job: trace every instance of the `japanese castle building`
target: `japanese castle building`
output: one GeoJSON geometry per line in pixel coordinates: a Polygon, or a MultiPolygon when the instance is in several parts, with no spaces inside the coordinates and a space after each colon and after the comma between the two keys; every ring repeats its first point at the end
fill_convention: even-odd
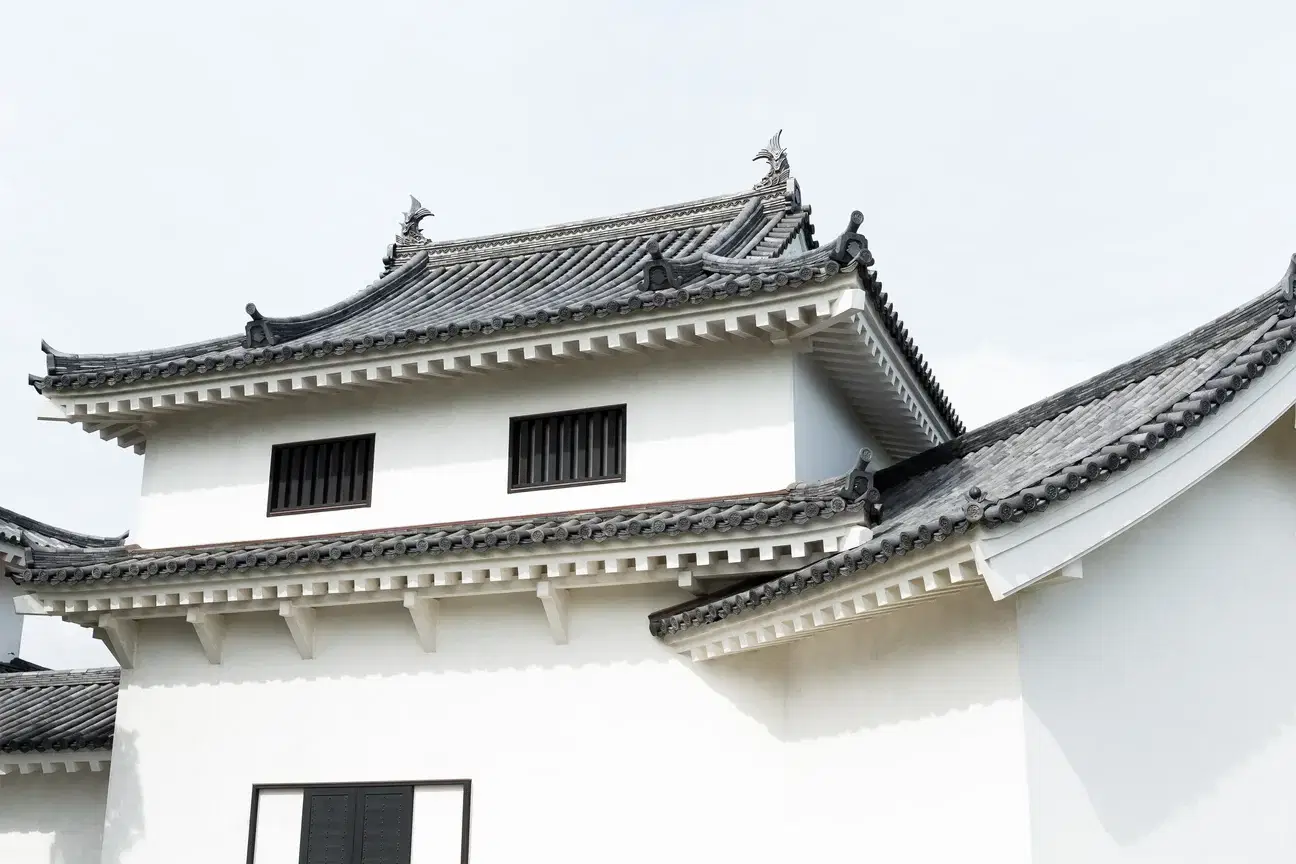
{"type": "Polygon", "coordinates": [[[413,200],[373,284],[320,311],[277,317],[249,303],[245,332],[183,346],[104,356],[44,348],[46,368],[30,380],[53,416],[142,454],[139,522],[120,538],[87,537],[0,510],[0,852],[2,864],[390,864],[792,861],[1199,862],[1288,860],[1295,853],[1296,654],[1296,483],[1296,362],[1284,358],[1296,337],[1296,262],[1277,287],[1172,342],[975,431],[965,430],[880,282],[857,213],[815,226],[777,136],[761,154],[769,173],[742,192],[613,217],[451,242],[424,236],[425,208],[413,200]],[[50,615],[94,630],[121,670],[45,671],[18,658],[21,615],[50,615]]]}

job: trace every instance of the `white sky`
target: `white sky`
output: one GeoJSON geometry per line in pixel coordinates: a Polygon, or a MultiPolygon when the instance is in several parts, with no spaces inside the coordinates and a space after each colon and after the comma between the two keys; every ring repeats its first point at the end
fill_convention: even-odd
{"type": "MultiPolygon", "coordinates": [[[[115,533],[130,528],[142,459],[73,428],[39,422],[25,375],[43,369],[40,338],[67,352],[138,350],[241,331],[248,300],[270,315],[302,313],[333,302],[372,281],[412,191],[438,215],[423,225],[430,238],[455,238],[607,214],[743,189],[763,174],[749,159],[779,127],[822,241],[837,234],[858,207],[885,286],[963,417],[974,427],[1180,333],[1275,284],[1296,244],[1296,3],[1097,2],[1043,3],[712,2],[370,3],[351,13],[327,3],[13,3],[0,10],[0,275],[5,339],[0,340],[0,503],[39,518],[88,532],[115,533]]],[[[72,625],[28,618],[23,656],[50,666],[109,664],[107,652],[72,625]]]]}

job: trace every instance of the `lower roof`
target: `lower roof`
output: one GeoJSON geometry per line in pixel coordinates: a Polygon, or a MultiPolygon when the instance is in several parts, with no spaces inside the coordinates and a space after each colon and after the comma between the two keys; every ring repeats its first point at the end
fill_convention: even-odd
{"type": "Polygon", "coordinates": [[[19,672],[0,675],[0,752],[48,752],[111,749],[113,740],[120,669],[104,669],[19,672]]]}
{"type": "Polygon", "coordinates": [[[866,543],[777,578],[758,578],[650,616],[651,631],[660,637],[708,625],[784,599],[962,533],[979,522],[993,525],[1018,521],[1077,494],[1117,472],[1136,467],[1150,452],[1169,445],[1218,413],[1226,420],[1232,397],[1282,358],[1296,342],[1296,315],[1288,287],[1270,291],[1157,348],[1003,418],[876,473],[883,517],[866,543]]]}

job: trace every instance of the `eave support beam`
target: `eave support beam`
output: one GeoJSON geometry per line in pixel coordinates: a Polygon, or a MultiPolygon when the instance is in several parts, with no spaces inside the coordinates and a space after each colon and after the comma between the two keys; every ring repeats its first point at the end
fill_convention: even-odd
{"type": "Polygon", "coordinates": [[[434,653],[436,646],[436,633],[439,614],[439,602],[435,599],[419,597],[414,591],[406,591],[403,598],[403,604],[410,614],[417,636],[420,645],[426,653],[434,653]]]}
{"type": "Polygon", "coordinates": [[[537,583],[537,594],[543,606],[555,644],[564,645],[569,642],[569,617],[567,589],[557,588],[547,581],[537,583]]]}
{"type": "Polygon", "coordinates": [[[210,664],[217,665],[221,664],[221,655],[226,628],[224,620],[222,615],[208,612],[198,609],[189,609],[186,616],[187,620],[194,628],[201,645],[210,664]]]}
{"type": "Polygon", "coordinates": [[[133,669],[138,636],[138,628],[135,621],[110,615],[101,615],[98,624],[98,632],[119,665],[124,669],[133,669]]]}
{"type": "Polygon", "coordinates": [[[279,613],[286,623],[299,654],[302,659],[312,659],[314,655],[315,643],[315,610],[309,607],[296,605],[290,601],[280,602],[279,613]]]}

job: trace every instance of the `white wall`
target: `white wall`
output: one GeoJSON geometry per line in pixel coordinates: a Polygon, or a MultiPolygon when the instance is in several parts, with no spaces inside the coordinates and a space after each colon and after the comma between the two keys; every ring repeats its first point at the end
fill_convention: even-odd
{"type": "Polygon", "coordinates": [[[59,773],[54,774],[6,775],[0,783],[0,861],[4,864],[99,864],[108,782],[107,772],[97,773],[84,771],[73,774],[59,773]]]}
{"type": "Polygon", "coordinates": [[[965,861],[1022,864],[1029,861],[1029,822],[1022,712],[1017,667],[1015,610],[1008,604],[995,604],[984,590],[974,589],[945,599],[921,604],[793,643],[791,656],[785,757],[789,792],[800,802],[784,818],[795,846],[787,860],[819,861],[936,862],[965,861]]]}
{"type": "Polygon", "coordinates": [[[854,467],[860,449],[867,447],[873,451],[874,459],[870,464],[875,470],[885,467],[893,461],[873,439],[845,398],[811,357],[799,354],[794,365],[793,388],[795,439],[795,473],[799,481],[814,481],[846,473],[854,467]]]}
{"type": "Polygon", "coordinates": [[[512,864],[520,860],[606,862],[612,849],[619,864],[661,861],[663,841],[688,852],[677,860],[727,861],[738,848],[752,856],[765,847],[761,838],[718,826],[750,824],[753,812],[782,795],[776,733],[783,709],[782,653],[760,652],[732,663],[697,665],[668,651],[647,632],[646,613],[681,600],[684,592],[658,587],[574,590],[570,612],[572,642],[554,645],[540,604],[534,597],[503,596],[444,601],[437,653],[421,653],[404,609],[394,605],[319,610],[316,660],[300,660],[282,622],[272,615],[231,615],[222,666],[208,666],[190,627],[179,622],[143,621],[135,670],[126,672],[119,704],[111,793],[114,807],[105,832],[105,864],[213,864],[244,860],[252,784],[457,779],[473,780],[471,845],[473,864],[512,864]]]}
{"type": "Polygon", "coordinates": [[[1083,559],[1083,580],[1032,591],[1020,598],[1020,650],[1027,725],[1035,864],[1265,862],[1296,859],[1296,686],[1292,660],[1296,652],[1296,499],[1291,478],[1296,465],[1296,437],[1289,415],[1234,459],[1156,515],[1083,559]]]}
{"type": "Polygon", "coordinates": [[[403,609],[381,606],[320,610],[316,660],[299,660],[283,623],[272,614],[231,616],[222,666],[208,666],[188,625],[167,621],[142,622],[136,670],[124,672],[104,863],[121,864],[242,860],[252,784],[470,779],[473,783],[471,840],[473,864],[510,864],[522,858],[590,862],[660,862],[666,849],[673,861],[850,860],[864,842],[878,860],[949,860],[972,844],[994,854],[995,864],[1023,863],[1026,840],[1024,744],[1015,665],[1014,608],[971,593],[857,624],[804,642],[699,664],[674,654],[649,635],[644,616],[683,597],[675,588],[643,586],[573,591],[570,645],[553,645],[539,601],[514,595],[444,601],[437,653],[421,653],[403,609]],[[194,843],[192,813],[221,828],[194,843]]]}
{"type": "Polygon", "coordinates": [[[158,426],[151,432],[144,467],[142,498],[134,542],[150,547],[317,534],[760,492],[782,488],[796,479],[792,423],[792,353],[755,347],[714,346],[686,352],[686,356],[612,357],[394,388],[189,414],[158,426]],[[509,417],[517,415],[627,403],[627,482],[510,494],[506,490],[509,417]],[[370,508],[269,518],[265,516],[270,453],[273,444],[369,432],[377,433],[373,504],[370,508]]]}

